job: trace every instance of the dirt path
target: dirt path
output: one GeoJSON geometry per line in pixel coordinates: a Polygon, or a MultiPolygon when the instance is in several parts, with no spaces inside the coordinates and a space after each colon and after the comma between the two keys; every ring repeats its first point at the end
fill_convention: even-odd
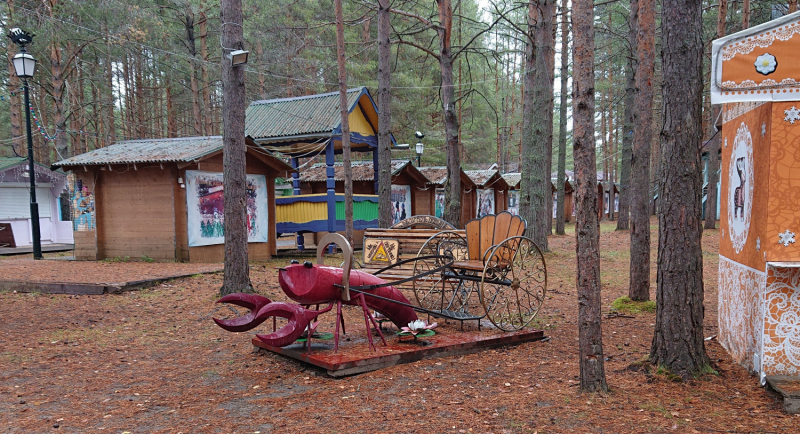
{"type": "MultiPolygon", "coordinates": [[[[775,396],[758,387],[757,379],[735,364],[714,339],[706,347],[719,375],[706,375],[684,385],[630,367],[648,354],[654,320],[653,313],[637,314],[635,318],[605,319],[603,325],[607,378],[612,390],[609,395],[584,395],[578,389],[574,237],[570,235],[551,238],[552,253],[547,254],[551,297],[544,306],[540,322],[551,340],[460,357],[424,361],[342,379],[332,379],[312,369],[272,355],[254,354],[249,340],[252,333],[230,334],[214,326],[209,316],[226,314],[213,304],[222,276],[206,275],[172,281],[149,290],[106,296],[58,296],[0,293],[0,316],[3,320],[0,343],[0,432],[20,433],[67,432],[261,433],[274,432],[404,433],[409,432],[462,433],[633,432],[794,432],[800,419],[783,414],[775,396]]],[[[628,234],[613,232],[613,224],[603,224],[601,238],[604,312],[613,300],[627,292],[628,234]]],[[[706,289],[706,336],[716,335],[717,231],[706,231],[704,238],[706,289]]],[[[274,268],[285,261],[255,265],[251,276],[259,291],[271,297],[280,297],[274,268]]]]}

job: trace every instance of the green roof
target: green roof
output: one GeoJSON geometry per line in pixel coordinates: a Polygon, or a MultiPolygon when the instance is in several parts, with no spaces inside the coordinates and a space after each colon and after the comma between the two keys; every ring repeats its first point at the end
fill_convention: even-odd
{"type": "Polygon", "coordinates": [[[3,170],[7,168],[12,167],[22,162],[26,161],[26,158],[22,157],[0,157],[0,170],[3,170]]]}
{"type": "MultiPolygon", "coordinates": [[[[255,140],[264,139],[304,136],[319,137],[328,136],[340,126],[341,121],[339,105],[339,91],[329,93],[289,98],[256,101],[252,102],[246,110],[246,119],[245,134],[255,140]]],[[[348,104],[350,111],[354,107],[362,93],[369,92],[363,87],[347,90],[348,104]]]]}
{"type": "Polygon", "coordinates": [[[208,136],[206,137],[191,137],[164,139],[152,139],[123,141],[54,163],[53,166],[71,166],[117,164],[153,162],[186,162],[196,160],[206,155],[222,150],[223,146],[222,136],[208,136]]]}
{"type": "MultiPolygon", "coordinates": [[[[27,157],[0,157],[0,171],[10,168],[23,163],[27,163],[27,157]]],[[[37,165],[46,168],[49,170],[51,169],[47,166],[38,162],[33,163],[37,165]]]]}

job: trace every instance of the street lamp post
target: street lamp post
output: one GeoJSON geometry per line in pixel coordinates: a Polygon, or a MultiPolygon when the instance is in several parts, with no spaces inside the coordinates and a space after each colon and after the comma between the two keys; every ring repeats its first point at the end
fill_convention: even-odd
{"type": "Polygon", "coordinates": [[[416,130],[415,135],[418,140],[418,141],[415,146],[415,150],[418,156],[418,167],[421,167],[421,157],[424,151],[424,146],[422,142],[420,140],[426,136],[421,132],[416,130]]]}
{"type": "Polygon", "coordinates": [[[30,211],[33,247],[33,259],[43,259],[41,248],[41,243],[39,215],[39,210],[36,198],[35,170],[33,152],[30,112],[29,89],[27,79],[33,77],[37,60],[27,53],[26,45],[32,41],[33,36],[17,28],[13,28],[8,35],[10,39],[20,47],[20,52],[13,57],[13,63],[17,76],[23,80],[24,94],[24,108],[26,115],[26,124],[28,159],[28,170],[30,182],[30,211]]]}

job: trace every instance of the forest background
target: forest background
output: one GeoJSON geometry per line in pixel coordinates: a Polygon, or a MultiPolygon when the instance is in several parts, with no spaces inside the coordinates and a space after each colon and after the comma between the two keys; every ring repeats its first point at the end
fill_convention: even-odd
{"type": "MultiPolygon", "coordinates": [[[[217,0],[8,0],[1,7],[3,33],[16,26],[36,34],[29,50],[38,60],[36,76],[30,80],[34,116],[34,158],[43,165],[127,139],[221,135],[220,24],[217,0]]],[[[453,51],[469,46],[454,64],[463,166],[468,169],[496,162],[504,172],[518,171],[521,143],[524,53],[527,6],[519,1],[465,0],[453,3],[453,51]]],[[[337,91],[337,76],[334,11],[329,2],[309,0],[244,1],[244,37],[250,56],[246,69],[246,99],[250,101],[337,91]]],[[[439,63],[421,48],[436,50],[438,44],[435,31],[418,27],[418,20],[392,13],[392,131],[399,143],[413,143],[409,151],[393,151],[393,158],[414,158],[414,130],[425,131],[423,165],[445,165],[444,123],[442,119],[439,63]]],[[[630,57],[628,0],[595,1],[596,49],[596,107],[597,171],[607,174],[606,181],[619,181],[624,121],[626,66],[630,57]]],[[[367,86],[377,99],[377,17],[374,3],[363,0],[344,1],[348,87],[367,86]]],[[[21,86],[10,62],[0,73],[5,88],[0,93],[0,156],[26,155],[21,86]]],[[[771,1],[751,0],[751,27],[786,13],[787,5],[771,1]]],[[[707,47],[705,61],[710,65],[710,41],[716,37],[718,4],[704,0],[704,38],[707,47]]],[[[391,7],[426,17],[437,16],[435,1],[395,0],[391,7]]],[[[555,114],[560,105],[561,19],[556,17],[555,114]]],[[[741,2],[729,1],[726,35],[742,29],[741,2]]],[[[656,55],[654,118],[656,132],[661,128],[660,58],[656,55]]],[[[570,129],[571,121],[560,127],[558,116],[554,116],[552,171],[556,171],[558,128],[570,129]]],[[[658,172],[658,135],[654,133],[651,177],[658,172]]],[[[10,60],[17,47],[4,37],[0,44],[10,60]]],[[[704,125],[710,125],[711,112],[706,87],[704,125]]],[[[656,53],[660,50],[659,16],[656,20],[656,53]]],[[[567,152],[567,170],[572,170],[572,152],[567,152]]],[[[713,128],[706,127],[707,138],[713,135],[713,128]]]]}

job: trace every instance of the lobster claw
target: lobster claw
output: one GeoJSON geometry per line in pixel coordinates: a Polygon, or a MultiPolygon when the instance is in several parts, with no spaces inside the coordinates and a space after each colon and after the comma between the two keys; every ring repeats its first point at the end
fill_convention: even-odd
{"type": "Polygon", "coordinates": [[[276,347],[282,347],[290,344],[294,342],[299,338],[314,319],[321,314],[331,310],[332,305],[324,309],[316,310],[306,309],[299,305],[290,303],[276,302],[268,305],[261,309],[258,315],[274,316],[286,318],[287,322],[283,327],[272,333],[265,335],[256,335],[257,338],[268,345],[276,347]]]}
{"type": "Polygon", "coordinates": [[[271,303],[269,299],[261,295],[244,293],[234,293],[221,298],[215,303],[224,303],[236,305],[250,310],[249,313],[243,316],[226,320],[221,320],[216,318],[212,318],[218,326],[227,331],[234,332],[242,332],[250,330],[256,327],[265,321],[269,316],[259,317],[258,312],[265,306],[271,303]]]}

